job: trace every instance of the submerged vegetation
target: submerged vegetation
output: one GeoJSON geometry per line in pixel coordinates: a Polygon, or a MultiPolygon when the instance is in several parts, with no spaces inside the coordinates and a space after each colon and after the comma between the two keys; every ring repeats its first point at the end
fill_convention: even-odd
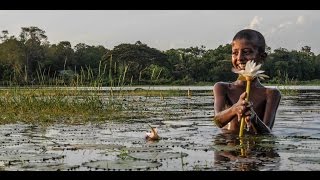
{"type": "Polygon", "coordinates": [[[98,120],[105,119],[103,120],[116,119],[126,115],[119,113],[121,109],[121,105],[116,103],[118,101],[107,100],[103,100],[103,97],[97,93],[88,92],[84,92],[77,90],[40,89],[10,88],[1,91],[0,105],[2,112],[0,118],[1,123],[16,121],[19,121],[27,123],[51,123],[59,121],[61,122],[72,123],[82,122],[90,120],[98,120]]]}
{"type": "Polygon", "coordinates": [[[148,104],[148,98],[155,98],[159,99],[159,103],[163,102],[167,97],[178,96],[188,96],[189,91],[171,90],[167,91],[138,89],[133,91],[121,90],[99,90],[99,88],[87,89],[65,89],[56,87],[44,88],[31,88],[15,87],[13,88],[7,88],[0,90],[0,107],[1,111],[0,120],[1,124],[17,122],[43,124],[43,125],[55,123],[80,124],[88,122],[121,121],[132,119],[146,118],[152,115],[152,113],[147,113],[143,110],[148,106],[152,106],[152,104],[148,104]],[[134,97],[139,97],[129,102],[130,97],[134,96],[134,97]]]}

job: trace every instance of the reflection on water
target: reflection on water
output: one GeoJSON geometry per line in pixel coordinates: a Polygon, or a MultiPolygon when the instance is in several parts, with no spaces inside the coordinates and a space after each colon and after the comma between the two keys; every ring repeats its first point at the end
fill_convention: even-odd
{"type": "Polygon", "coordinates": [[[214,146],[218,147],[214,154],[214,164],[215,168],[223,170],[249,171],[264,170],[279,170],[279,165],[280,159],[278,154],[275,149],[275,144],[274,137],[270,136],[258,136],[246,137],[239,139],[238,135],[234,134],[225,133],[219,134],[214,137],[214,146]]]}
{"type": "Polygon", "coordinates": [[[211,93],[192,89],[192,96],[166,97],[162,98],[149,96],[145,97],[141,96],[137,97],[132,96],[124,97],[123,107],[131,113],[142,112],[150,117],[139,119],[132,119],[121,122],[107,122],[99,124],[68,125],[58,124],[46,127],[40,127],[35,125],[17,124],[0,125],[0,170],[99,170],[111,170],[190,171],[268,171],[280,171],[284,170],[295,171],[307,171],[320,170],[320,91],[302,89],[293,95],[284,95],[280,103],[273,130],[272,136],[260,136],[244,137],[242,146],[237,135],[227,134],[222,134],[212,121],[213,113],[213,97],[211,93]],[[149,142],[144,139],[145,133],[150,131],[148,124],[157,127],[161,140],[154,142],[149,142]]]}

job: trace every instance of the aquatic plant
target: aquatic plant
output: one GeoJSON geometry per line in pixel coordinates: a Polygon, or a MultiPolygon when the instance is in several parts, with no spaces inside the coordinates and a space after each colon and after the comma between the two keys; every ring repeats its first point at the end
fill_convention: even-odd
{"type": "Polygon", "coordinates": [[[151,128],[151,132],[146,133],[146,139],[149,140],[159,140],[160,138],[158,134],[157,129],[148,124],[151,128]]]}

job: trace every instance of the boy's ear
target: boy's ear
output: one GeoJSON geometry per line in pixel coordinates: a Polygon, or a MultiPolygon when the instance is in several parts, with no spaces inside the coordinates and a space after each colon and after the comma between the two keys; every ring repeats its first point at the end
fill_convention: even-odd
{"type": "Polygon", "coordinates": [[[267,58],[267,53],[265,51],[263,54],[262,52],[260,56],[261,58],[261,59],[265,60],[266,56],[267,58]]]}

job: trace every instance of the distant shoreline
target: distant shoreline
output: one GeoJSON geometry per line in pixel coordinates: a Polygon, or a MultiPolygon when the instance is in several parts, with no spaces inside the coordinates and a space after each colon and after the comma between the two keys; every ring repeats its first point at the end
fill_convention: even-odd
{"type": "MultiPolygon", "coordinates": [[[[133,86],[113,87],[104,86],[100,87],[55,87],[57,86],[51,87],[37,87],[39,86],[31,87],[20,87],[22,88],[31,89],[29,88],[42,89],[51,89],[72,90],[103,90],[101,91],[113,90],[117,91],[122,90],[132,91],[139,90],[157,90],[161,91],[172,90],[178,90],[185,91],[189,90],[194,91],[210,91],[213,89],[213,85],[209,86],[191,86],[193,85],[187,86],[172,86],[168,85],[164,86],[158,85],[154,85],[146,86],[148,85],[144,85],[140,86],[133,86]]],[[[282,89],[307,90],[320,90],[320,85],[265,85],[266,87],[282,89]]],[[[0,90],[10,89],[15,87],[0,87],[0,90]]]]}

